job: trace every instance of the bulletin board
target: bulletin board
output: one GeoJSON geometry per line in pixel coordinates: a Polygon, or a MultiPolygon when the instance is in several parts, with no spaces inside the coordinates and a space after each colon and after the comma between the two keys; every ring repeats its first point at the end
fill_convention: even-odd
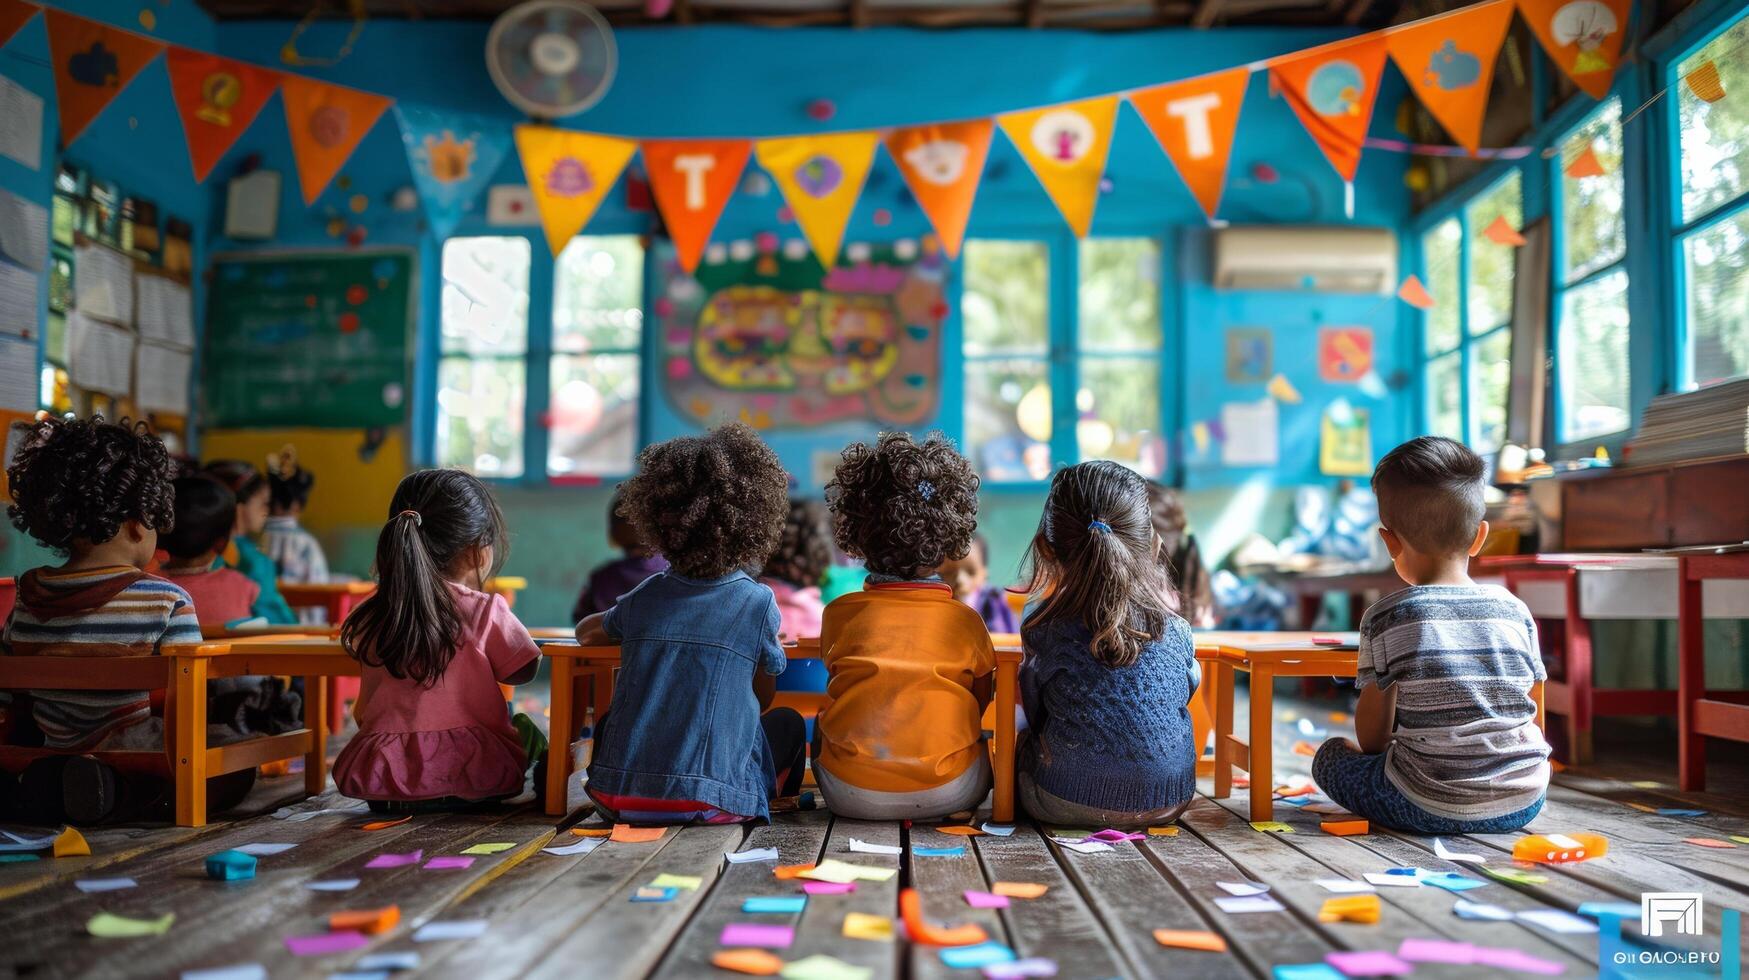
{"type": "Polygon", "coordinates": [[[411,250],[353,250],[216,256],[209,285],[203,392],[207,424],[221,428],[292,426],[359,429],[399,425],[406,417],[416,265],[411,250]]]}

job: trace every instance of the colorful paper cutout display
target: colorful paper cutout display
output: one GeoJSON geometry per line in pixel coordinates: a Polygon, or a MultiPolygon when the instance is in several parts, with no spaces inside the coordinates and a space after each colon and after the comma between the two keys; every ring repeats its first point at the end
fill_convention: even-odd
{"type": "Polygon", "coordinates": [[[781,895],[777,896],[750,896],[744,899],[741,909],[742,913],[757,914],[797,914],[803,911],[806,905],[806,895],[781,895]]]}
{"type": "Polygon", "coordinates": [[[1509,27],[1514,7],[1514,0],[1490,0],[1395,29],[1386,36],[1386,47],[1418,98],[1458,145],[1475,155],[1479,146],[1482,124],[1497,58],[1509,27]]]}
{"type": "Polygon", "coordinates": [[[947,257],[957,259],[995,128],[991,119],[898,128],[886,137],[887,151],[898,167],[916,201],[930,221],[947,257]]]}
{"type": "Polygon", "coordinates": [[[510,149],[510,136],[497,121],[484,117],[401,104],[395,107],[414,184],[433,234],[440,240],[449,237],[473,202],[483,193],[510,149]]]}
{"type": "Polygon", "coordinates": [[[1687,87],[1697,98],[1709,103],[1720,101],[1725,97],[1726,93],[1715,62],[1709,59],[1685,75],[1684,80],[1687,87]]]}
{"type": "Polygon", "coordinates": [[[679,262],[688,273],[695,272],[720,216],[741,180],[752,151],[752,142],[745,140],[652,140],[643,142],[640,147],[650,187],[670,238],[674,241],[679,262]]]}
{"type": "Polygon", "coordinates": [[[568,242],[585,227],[637,149],[637,144],[629,140],[543,126],[523,125],[515,127],[514,138],[552,255],[557,257],[568,242]]]}
{"type": "Polygon", "coordinates": [[[1085,237],[1090,228],[1100,190],[1116,118],[1118,96],[1106,96],[997,116],[997,123],[1024,158],[1077,237],[1085,237]]]}
{"type": "Polygon", "coordinates": [[[653,887],[672,887],[684,890],[695,891],[701,887],[703,880],[701,876],[691,876],[668,873],[660,873],[649,883],[653,887]]]}
{"type": "Polygon", "coordinates": [[[784,961],[779,957],[765,950],[751,949],[718,950],[711,958],[711,964],[717,968],[747,975],[764,976],[776,976],[784,967],[784,961]]]}
{"type": "Polygon", "coordinates": [[[639,886],[628,901],[635,903],[663,903],[673,900],[679,894],[679,889],[672,887],[639,886]]]}
{"type": "Polygon", "coordinates": [[[779,973],[783,980],[869,980],[875,972],[870,968],[854,966],[824,954],[816,954],[799,960],[785,964],[779,973]]]}
{"type": "Polygon", "coordinates": [[[365,865],[365,869],[388,869],[419,864],[423,857],[423,850],[417,850],[408,853],[400,854],[385,853],[377,855],[365,865]]]}
{"type": "Polygon", "coordinates": [[[1576,833],[1571,835],[1553,834],[1535,834],[1524,837],[1514,843],[1513,858],[1519,861],[1549,864],[1580,862],[1604,856],[1608,851],[1608,840],[1601,835],[1586,833],[1576,833]]]}
{"type": "Polygon", "coordinates": [[[975,909],[996,909],[1009,907],[1009,899],[1005,896],[977,890],[968,890],[963,892],[963,896],[968,906],[975,909]]]}
{"type": "Polygon", "coordinates": [[[1417,309],[1430,310],[1436,306],[1435,300],[1416,275],[1411,274],[1403,280],[1397,293],[1398,298],[1417,309]]]}
{"type": "Polygon", "coordinates": [[[1606,171],[1592,145],[1587,144],[1573,159],[1565,164],[1563,171],[1569,178],[1581,179],[1605,176],[1606,171]]]}
{"type": "Polygon", "coordinates": [[[1631,7],[1631,0],[1518,0],[1518,9],[1549,56],[1579,87],[1594,99],[1603,99],[1608,95],[1619,60],[1631,7]]]}
{"type": "Polygon", "coordinates": [[[1209,220],[1213,220],[1220,202],[1239,115],[1251,73],[1247,66],[1135,91],[1126,96],[1172,162],[1209,220]]]}
{"type": "Polygon", "coordinates": [[[424,864],[424,870],[464,870],[470,868],[474,861],[473,857],[449,855],[434,857],[424,864]]]}
{"type": "Polygon", "coordinates": [[[1318,335],[1318,362],[1320,380],[1332,383],[1356,383],[1374,368],[1374,336],[1371,328],[1358,326],[1320,327],[1318,335]]]}
{"type": "Polygon", "coordinates": [[[1158,944],[1165,947],[1212,952],[1225,952],[1229,949],[1226,941],[1219,935],[1213,932],[1197,930],[1154,929],[1152,934],[1158,944]]]}
{"type": "Polygon", "coordinates": [[[828,895],[841,895],[855,892],[857,885],[853,882],[806,881],[802,887],[804,892],[809,896],[828,895]]]}
{"type": "Polygon", "coordinates": [[[845,230],[872,165],[880,134],[871,131],[790,137],[757,141],[754,151],[760,165],[775,181],[821,266],[829,270],[836,265],[845,230]]]}
{"type": "Polygon", "coordinates": [[[365,136],[391,104],[391,99],[366,92],[315,81],[298,75],[283,75],[279,90],[305,205],[313,204],[339,171],[365,136]]]}
{"type": "Polygon", "coordinates": [[[1484,229],[1483,234],[1488,240],[1496,244],[1511,247],[1520,247],[1526,244],[1526,240],[1517,228],[1507,221],[1504,215],[1497,215],[1493,221],[1484,229]]]}
{"type": "Polygon", "coordinates": [[[37,12],[40,8],[33,4],[26,3],[21,0],[0,0],[0,46],[4,46],[37,12]]]}
{"type": "Polygon", "coordinates": [[[62,146],[70,146],[97,115],[166,47],[162,42],[51,8],[44,8],[53,70],[62,146]]]}
{"type": "Polygon", "coordinates": [[[195,181],[203,182],[220,159],[251,124],[279,86],[281,74],[237,61],[180,47],[170,47],[165,56],[174,101],[183,125],[195,181]]]}
{"type": "Polygon", "coordinates": [[[1373,462],[1369,410],[1355,407],[1340,399],[1325,408],[1320,421],[1320,472],[1327,476],[1367,476],[1372,472],[1373,462]]]}
{"type": "Polygon", "coordinates": [[[1346,182],[1354,180],[1377,93],[1378,83],[1387,51],[1384,36],[1366,35],[1352,41],[1327,45],[1270,62],[1271,77],[1333,167],[1346,182]]]}
{"type": "Polygon", "coordinates": [[[473,845],[461,851],[462,855],[494,855],[512,849],[518,845],[514,843],[506,842],[497,842],[493,843],[481,843],[473,845]]]}
{"type": "Polygon", "coordinates": [[[1012,962],[1017,958],[1012,949],[1000,943],[988,941],[972,945],[944,948],[938,951],[938,955],[944,965],[954,969],[975,969],[990,965],[1012,962]]]}
{"type": "Polygon", "coordinates": [[[1312,964],[1291,964],[1277,965],[1272,968],[1272,980],[1348,980],[1344,975],[1325,963],[1316,963],[1312,964]]]}
{"type": "Polygon", "coordinates": [[[1362,977],[1407,975],[1413,971],[1413,965],[1400,959],[1393,954],[1382,951],[1339,951],[1325,954],[1326,962],[1349,978],[1362,977]]]}

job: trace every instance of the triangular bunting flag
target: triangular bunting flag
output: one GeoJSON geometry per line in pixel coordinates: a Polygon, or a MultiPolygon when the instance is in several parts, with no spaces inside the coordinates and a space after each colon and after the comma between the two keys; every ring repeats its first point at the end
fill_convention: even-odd
{"type": "Polygon", "coordinates": [[[34,16],[39,8],[33,5],[25,3],[20,0],[0,0],[0,46],[4,46],[20,28],[34,16]]]}
{"type": "Polygon", "coordinates": [[[202,183],[219,160],[249,126],[279,85],[280,75],[276,72],[186,48],[170,47],[166,57],[174,101],[183,123],[195,179],[202,183]]]}
{"type": "Polygon", "coordinates": [[[1583,150],[1564,166],[1564,172],[1569,178],[1578,179],[1603,176],[1606,172],[1593,147],[1588,144],[1583,150]]]}
{"type": "Polygon", "coordinates": [[[515,139],[525,174],[541,220],[551,252],[556,257],[591,218],[637,149],[636,142],[606,136],[534,125],[516,126],[515,139]]]}
{"type": "Polygon", "coordinates": [[[888,153],[898,166],[913,196],[930,220],[948,258],[955,258],[959,253],[994,131],[993,122],[988,119],[902,128],[892,132],[885,141],[888,153]]]}
{"type": "Polygon", "coordinates": [[[997,120],[1015,147],[1019,150],[1078,238],[1085,236],[1090,228],[1113,132],[1118,96],[1108,96],[998,116],[997,120]]]}
{"type": "Polygon", "coordinates": [[[1526,245],[1526,240],[1519,231],[1510,224],[1503,215],[1498,215],[1483,231],[1484,236],[1494,243],[1506,246],[1518,247],[1526,245]]]}
{"type": "Polygon", "coordinates": [[[1498,54],[1510,25],[1513,8],[1512,0],[1492,0],[1394,29],[1386,37],[1386,47],[1418,98],[1456,143],[1474,155],[1479,146],[1482,124],[1498,54]]]}
{"type": "Polygon", "coordinates": [[[441,240],[454,231],[467,207],[484,191],[509,150],[511,135],[502,123],[480,117],[399,104],[395,108],[415,185],[433,234],[441,240]]]}
{"type": "Polygon", "coordinates": [[[1271,75],[1303,124],[1343,180],[1353,181],[1370,121],[1386,53],[1385,39],[1377,35],[1367,35],[1350,42],[1327,45],[1271,62],[1271,75]]]}
{"type": "Polygon", "coordinates": [[[782,138],[759,141],[754,147],[758,161],[778,185],[818,260],[828,270],[835,264],[843,234],[870,169],[879,139],[879,134],[871,131],[782,138]]]}
{"type": "Polygon", "coordinates": [[[1130,94],[1127,98],[1150,129],[1209,219],[1214,219],[1223,190],[1230,153],[1241,106],[1251,73],[1249,67],[1244,67],[1144,89],[1130,94]]]}
{"type": "Polygon", "coordinates": [[[284,75],[281,84],[282,100],[305,205],[313,204],[392,101],[386,97],[316,81],[297,75],[284,75]]]}
{"type": "Polygon", "coordinates": [[[1695,96],[1708,103],[1716,102],[1723,99],[1726,94],[1714,60],[1707,60],[1684,76],[1685,83],[1695,96]]]}
{"type": "Polygon", "coordinates": [[[690,274],[695,270],[718,219],[739,183],[753,148],[746,140],[665,140],[644,142],[641,146],[644,164],[656,202],[683,268],[690,274]]]}
{"type": "Polygon", "coordinates": [[[1432,310],[1436,305],[1436,301],[1421,282],[1416,275],[1410,275],[1403,280],[1397,293],[1398,298],[1412,306],[1422,310],[1432,310]]]}
{"type": "Polygon", "coordinates": [[[62,146],[70,146],[86,127],[164,47],[164,43],[53,9],[44,10],[55,80],[62,146]]]}
{"type": "Polygon", "coordinates": [[[1625,36],[1632,0],[1517,0],[1520,12],[1550,57],[1584,91],[1595,99],[1603,99],[1610,90],[1625,36]]]}

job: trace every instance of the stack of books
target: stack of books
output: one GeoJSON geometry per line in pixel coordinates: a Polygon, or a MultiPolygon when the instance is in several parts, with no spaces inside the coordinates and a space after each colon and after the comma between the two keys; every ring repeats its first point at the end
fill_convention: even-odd
{"type": "Polygon", "coordinates": [[[1631,467],[1665,465],[1700,459],[1749,454],[1749,377],[1683,393],[1658,396],[1646,409],[1638,432],[1628,445],[1625,464],[1631,467]]]}

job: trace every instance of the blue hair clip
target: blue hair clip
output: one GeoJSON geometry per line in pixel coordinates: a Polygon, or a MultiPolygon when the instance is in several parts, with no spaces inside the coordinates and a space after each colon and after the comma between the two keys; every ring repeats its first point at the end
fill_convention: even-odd
{"type": "Polygon", "coordinates": [[[923,480],[918,482],[916,489],[918,493],[924,501],[930,501],[936,492],[936,488],[932,482],[927,480],[923,480]]]}
{"type": "Polygon", "coordinates": [[[1087,530],[1099,532],[1110,534],[1112,530],[1108,524],[1102,521],[1094,520],[1087,525],[1087,530]]]}

